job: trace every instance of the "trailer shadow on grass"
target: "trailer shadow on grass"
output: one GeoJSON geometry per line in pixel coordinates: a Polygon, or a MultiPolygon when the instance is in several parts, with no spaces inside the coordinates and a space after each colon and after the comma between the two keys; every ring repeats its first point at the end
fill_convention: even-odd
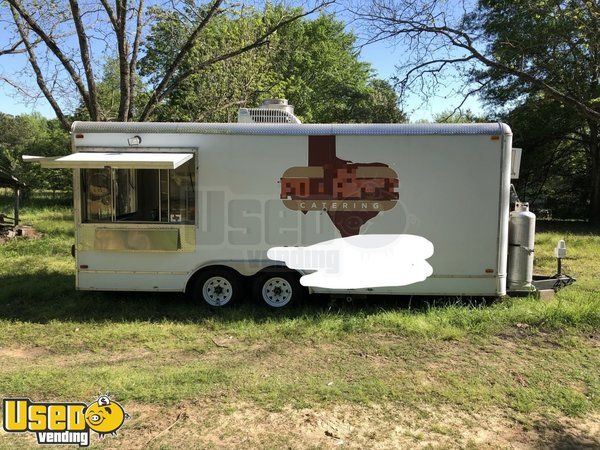
{"type": "Polygon", "coordinates": [[[264,306],[249,298],[238,304],[219,309],[212,308],[183,294],[178,293],[126,292],[92,292],[76,291],[74,277],[61,273],[40,272],[0,277],[0,320],[15,320],[33,323],[46,323],[54,320],[63,321],[96,322],[103,321],[118,322],[141,321],[159,322],[164,321],[197,322],[214,321],[226,323],[244,320],[259,323],[264,321],[319,318],[330,315],[364,316],[396,311],[424,311],[433,306],[474,306],[481,307],[493,303],[496,299],[467,297],[433,298],[402,296],[373,296],[348,299],[344,297],[337,298],[324,295],[311,295],[300,304],[276,310],[264,306]]]}

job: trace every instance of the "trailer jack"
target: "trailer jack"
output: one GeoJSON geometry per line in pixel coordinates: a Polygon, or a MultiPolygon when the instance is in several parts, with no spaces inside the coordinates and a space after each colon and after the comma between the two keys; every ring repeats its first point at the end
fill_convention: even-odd
{"type": "Polygon", "coordinates": [[[553,276],[533,275],[532,283],[537,291],[550,290],[556,292],[560,289],[568,286],[574,283],[576,279],[562,272],[562,260],[566,255],[566,246],[564,240],[559,240],[557,246],[554,250],[554,253],[557,260],[557,271],[553,276]]]}

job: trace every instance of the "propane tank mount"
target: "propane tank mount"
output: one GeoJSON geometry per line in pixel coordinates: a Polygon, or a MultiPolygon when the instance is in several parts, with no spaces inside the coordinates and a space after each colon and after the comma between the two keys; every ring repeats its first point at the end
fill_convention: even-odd
{"type": "Polygon", "coordinates": [[[508,279],[508,286],[509,290],[518,291],[532,291],[536,289],[532,283],[533,279],[534,248],[535,242],[535,214],[529,211],[529,204],[525,202],[516,202],[514,210],[510,212],[509,227],[508,279]]]}

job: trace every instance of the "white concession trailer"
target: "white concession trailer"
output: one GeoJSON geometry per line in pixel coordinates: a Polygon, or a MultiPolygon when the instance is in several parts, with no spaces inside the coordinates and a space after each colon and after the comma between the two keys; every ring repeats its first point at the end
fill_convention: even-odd
{"type": "MultiPolygon", "coordinates": [[[[74,122],[72,129],[72,155],[57,157],[27,157],[47,168],[74,168],[74,193],[76,288],[81,290],[189,292],[213,306],[228,304],[243,296],[248,277],[254,294],[272,307],[284,306],[306,292],[345,294],[380,294],[454,296],[502,296],[506,294],[512,145],[511,129],[503,123],[459,124],[339,124],[316,125],[293,123],[140,123],[74,122]],[[425,255],[432,272],[419,281],[404,285],[372,286],[350,289],[303,285],[298,278],[313,271],[308,263],[303,271],[268,257],[269,248],[302,247],[365,235],[408,235],[423,238],[433,245],[433,254],[425,255]]],[[[388,258],[386,271],[403,270],[392,258],[388,258]]],[[[366,256],[364,268],[372,267],[366,256]]]]}

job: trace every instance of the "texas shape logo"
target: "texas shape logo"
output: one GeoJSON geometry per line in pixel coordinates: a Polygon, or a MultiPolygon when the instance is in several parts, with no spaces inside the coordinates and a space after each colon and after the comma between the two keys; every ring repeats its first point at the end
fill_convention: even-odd
{"type": "Polygon", "coordinates": [[[336,154],[336,136],[308,136],[308,165],[303,167],[293,167],[286,170],[280,179],[281,187],[280,197],[287,208],[305,213],[312,211],[326,211],[334,225],[343,237],[358,235],[362,226],[381,212],[393,209],[400,195],[396,190],[399,186],[398,174],[386,164],[378,162],[366,163],[357,163],[338,158],[336,154]]]}

